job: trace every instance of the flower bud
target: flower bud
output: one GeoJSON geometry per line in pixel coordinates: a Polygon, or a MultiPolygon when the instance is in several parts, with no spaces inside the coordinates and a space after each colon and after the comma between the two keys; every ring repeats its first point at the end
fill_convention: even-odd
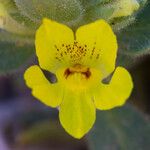
{"type": "Polygon", "coordinates": [[[2,29],[12,33],[19,34],[21,34],[30,35],[34,33],[28,28],[22,24],[20,24],[10,16],[7,10],[7,5],[4,5],[4,3],[0,2],[0,29],[2,29]]]}
{"type": "Polygon", "coordinates": [[[138,10],[140,6],[137,0],[119,0],[115,2],[116,6],[115,10],[112,17],[115,18],[120,17],[124,17],[132,15],[134,12],[135,11],[137,11],[138,10]]]}

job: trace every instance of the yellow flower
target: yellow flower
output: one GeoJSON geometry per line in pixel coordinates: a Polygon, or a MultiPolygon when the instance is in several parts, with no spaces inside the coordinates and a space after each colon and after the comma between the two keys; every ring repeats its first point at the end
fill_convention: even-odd
{"type": "Polygon", "coordinates": [[[102,19],[90,24],[82,26],[77,30],[75,36],[71,29],[64,25],[44,18],[43,23],[37,31],[35,45],[36,43],[36,53],[38,57],[40,67],[36,65],[31,67],[26,71],[24,76],[26,83],[32,90],[32,94],[46,105],[53,107],[59,107],[59,115],[60,121],[65,130],[75,138],[80,138],[88,132],[95,122],[96,108],[102,110],[107,110],[124,104],[126,100],[130,95],[133,86],[131,77],[127,70],[121,67],[115,68],[115,64],[117,52],[117,43],[116,38],[110,26],[102,19]],[[44,76],[43,69],[56,74],[57,79],[57,83],[50,83],[46,77],[44,76]],[[112,73],[113,72],[112,78],[109,84],[102,83],[102,80],[112,73]]]}

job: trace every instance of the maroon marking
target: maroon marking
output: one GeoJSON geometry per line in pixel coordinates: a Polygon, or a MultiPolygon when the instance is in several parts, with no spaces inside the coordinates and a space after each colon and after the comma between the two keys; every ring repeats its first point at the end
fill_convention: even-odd
{"type": "Polygon", "coordinates": [[[73,75],[75,73],[80,73],[84,75],[85,75],[86,79],[88,79],[91,75],[90,69],[88,67],[87,71],[83,72],[72,71],[71,72],[69,68],[67,68],[64,73],[65,78],[67,79],[69,75],[73,75]]]}

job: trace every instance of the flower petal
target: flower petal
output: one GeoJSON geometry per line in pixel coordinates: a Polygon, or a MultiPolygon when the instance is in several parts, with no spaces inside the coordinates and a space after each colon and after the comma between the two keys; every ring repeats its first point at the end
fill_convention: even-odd
{"type": "Polygon", "coordinates": [[[93,125],[95,121],[95,109],[93,101],[92,102],[91,98],[88,93],[84,92],[83,93],[79,92],[75,93],[75,90],[73,94],[73,92],[66,92],[66,95],[65,93],[64,98],[62,103],[60,106],[60,111],[59,115],[61,123],[65,130],[71,135],[76,138],[80,138],[84,136],[90,129],[93,125]]]}
{"type": "Polygon", "coordinates": [[[83,44],[84,43],[87,48],[86,47],[87,52],[85,58],[83,62],[87,66],[91,65],[90,66],[91,68],[95,67],[98,69],[100,69],[103,74],[103,77],[105,77],[109,75],[114,69],[115,68],[115,64],[117,52],[117,42],[116,37],[111,28],[109,24],[108,24],[103,20],[99,20],[95,22],[87,25],[82,26],[77,30],[76,35],[76,39],[78,42],[83,44]]]}
{"type": "Polygon", "coordinates": [[[24,78],[28,87],[30,87],[32,90],[32,94],[42,102],[47,105],[52,107],[56,107],[61,104],[62,98],[62,92],[63,92],[57,83],[55,84],[51,84],[45,77],[41,70],[38,66],[32,66],[28,69],[27,69],[24,75],[24,78]],[[59,93],[58,91],[59,88],[59,93]]]}
{"type": "Polygon", "coordinates": [[[117,106],[121,106],[125,103],[127,99],[130,95],[133,87],[133,83],[130,75],[127,70],[121,67],[117,67],[111,80],[109,84],[108,85],[102,84],[98,86],[94,95],[94,101],[97,108],[101,110],[107,110],[113,108],[117,106]]]}
{"type": "MultiPolygon", "coordinates": [[[[56,55],[59,50],[60,46],[61,48],[63,44],[64,45],[70,44],[74,42],[74,35],[72,30],[66,26],[62,24],[60,24],[54,21],[52,21],[48,19],[44,19],[43,22],[43,23],[37,31],[36,34],[36,42],[35,40],[36,48],[36,53],[38,57],[39,63],[42,68],[46,70],[48,70],[52,72],[55,72],[59,66],[63,65],[64,62],[60,62],[58,56],[56,55]]],[[[62,55],[61,52],[60,54],[62,55]]]]}

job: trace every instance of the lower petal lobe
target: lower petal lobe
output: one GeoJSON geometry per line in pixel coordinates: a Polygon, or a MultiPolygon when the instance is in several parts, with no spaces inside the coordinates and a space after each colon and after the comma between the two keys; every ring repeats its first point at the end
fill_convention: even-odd
{"type": "Polygon", "coordinates": [[[97,87],[93,93],[94,101],[97,108],[101,110],[107,110],[118,106],[122,106],[126,101],[129,96],[130,96],[133,86],[132,80],[130,75],[128,71],[125,69],[121,67],[117,67],[109,84],[101,84],[97,87]]]}
{"type": "Polygon", "coordinates": [[[38,99],[45,104],[52,107],[56,107],[59,106],[62,100],[63,90],[59,87],[58,83],[53,84],[48,81],[39,67],[35,65],[36,66],[32,66],[26,71],[24,76],[27,86],[31,88],[32,90],[32,94],[38,99]],[[58,91],[59,88],[59,93],[58,91]]]}
{"type": "Polygon", "coordinates": [[[95,121],[95,107],[93,101],[92,101],[90,96],[86,91],[82,92],[69,92],[71,91],[64,93],[64,98],[62,103],[60,106],[60,114],[59,112],[60,121],[65,130],[74,137],[76,138],[80,138],[84,136],[91,128],[93,125],[95,121]]]}

